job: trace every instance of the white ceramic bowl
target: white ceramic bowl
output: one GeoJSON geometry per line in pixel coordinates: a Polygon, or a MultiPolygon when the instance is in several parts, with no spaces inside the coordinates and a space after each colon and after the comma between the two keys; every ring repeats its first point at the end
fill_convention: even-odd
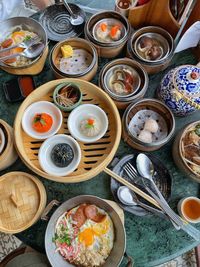
{"type": "Polygon", "coordinates": [[[1,139],[0,148],[0,155],[2,153],[5,145],[5,135],[2,129],[0,127],[0,141],[1,139]]]}
{"type": "Polygon", "coordinates": [[[80,162],[81,158],[81,150],[79,145],[75,139],[70,136],[63,134],[60,134],[53,136],[44,141],[41,147],[40,148],[38,156],[40,165],[45,172],[51,175],[58,176],[65,176],[73,172],[78,166],[80,162]],[[74,155],[74,157],[71,163],[66,167],[58,167],[52,162],[51,157],[51,152],[54,146],[60,143],[64,143],[70,145],[73,151],[74,155]]]}
{"type": "Polygon", "coordinates": [[[99,107],[95,105],[91,104],[83,104],[73,110],[70,114],[68,118],[68,128],[72,136],[79,141],[86,143],[90,143],[94,142],[98,140],[104,136],[108,128],[108,119],[106,113],[99,107]],[[89,118],[89,117],[93,117],[94,118],[100,122],[101,126],[100,132],[96,135],[92,137],[89,137],[81,133],[80,127],[81,121],[82,121],[89,118]]]}
{"type": "Polygon", "coordinates": [[[46,101],[39,101],[32,104],[26,109],[22,118],[22,125],[23,129],[27,134],[33,138],[38,139],[46,139],[56,134],[59,130],[62,124],[62,114],[59,108],[54,105],[53,103],[46,101]],[[38,114],[39,113],[46,113],[50,115],[53,119],[53,124],[49,131],[48,131],[44,133],[40,133],[34,130],[32,126],[33,119],[36,114],[38,114]]]}
{"type": "Polygon", "coordinates": [[[179,211],[180,216],[186,220],[191,223],[200,223],[200,216],[199,214],[198,218],[194,219],[191,218],[186,215],[184,211],[184,206],[187,201],[191,200],[195,200],[200,206],[200,199],[196,197],[190,196],[192,197],[187,197],[180,200],[177,207],[178,209],[178,213],[179,211]]]}

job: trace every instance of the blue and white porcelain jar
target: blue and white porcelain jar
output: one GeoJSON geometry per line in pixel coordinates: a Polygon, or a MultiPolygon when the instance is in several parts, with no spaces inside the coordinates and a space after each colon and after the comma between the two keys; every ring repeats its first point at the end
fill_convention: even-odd
{"type": "Polygon", "coordinates": [[[162,80],[159,88],[158,89],[158,98],[164,102],[172,111],[175,115],[180,116],[184,116],[189,114],[199,109],[200,111],[200,69],[198,66],[188,65],[184,65],[171,70],[167,73],[162,80]]]}

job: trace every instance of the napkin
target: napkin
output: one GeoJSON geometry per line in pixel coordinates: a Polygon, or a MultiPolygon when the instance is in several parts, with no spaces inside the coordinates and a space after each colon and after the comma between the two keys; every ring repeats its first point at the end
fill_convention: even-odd
{"type": "Polygon", "coordinates": [[[185,32],[178,44],[175,50],[175,53],[177,53],[181,51],[192,47],[196,47],[200,41],[200,21],[197,21],[185,32]]]}

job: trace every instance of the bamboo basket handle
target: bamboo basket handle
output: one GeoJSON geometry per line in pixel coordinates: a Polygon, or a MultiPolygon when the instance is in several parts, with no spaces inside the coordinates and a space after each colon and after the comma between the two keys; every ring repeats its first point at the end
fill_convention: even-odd
{"type": "Polygon", "coordinates": [[[41,216],[41,220],[48,221],[49,219],[48,215],[47,217],[48,214],[54,206],[59,206],[60,204],[60,202],[56,200],[52,200],[46,207],[43,212],[41,216]]]}
{"type": "Polygon", "coordinates": [[[124,179],[109,169],[105,167],[104,172],[111,176],[116,180],[122,184],[128,187],[128,188],[136,193],[155,206],[160,209],[162,208],[159,205],[152,197],[145,193],[134,185],[124,179]]]}

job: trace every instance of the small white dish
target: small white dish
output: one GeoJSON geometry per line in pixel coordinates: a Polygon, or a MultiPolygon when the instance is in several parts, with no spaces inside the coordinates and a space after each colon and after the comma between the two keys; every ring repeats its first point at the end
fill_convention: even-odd
{"type": "Polygon", "coordinates": [[[58,176],[65,176],[73,172],[78,166],[80,162],[81,158],[81,149],[79,145],[75,139],[70,136],[63,134],[59,134],[54,136],[53,136],[44,141],[39,151],[38,157],[40,165],[45,172],[51,175],[58,176]],[[60,143],[64,143],[69,145],[72,148],[74,155],[72,162],[66,167],[57,167],[53,162],[51,158],[51,152],[55,145],[60,144],[60,143]]]}
{"type": "Polygon", "coordinates": [[[22,125],[23,129],[26,133],[28,135],[33,138],[38,139],[46,139],[56,134],[59,130],[62,124],[62,114],[59,108],[54,105],[53,103],[46,101],[39,101],[32,104],[26,109],[22,118],[22,125]],[[50,115],[52,117],[53,121],[52,128],[51,126],[50,130],[44,133],[40,133],[34,130],[32,124],[35,115],[41,113],[46,113],[50,115]]]}
{"type": "Polygon", "coordinates": [[[186,197],[180,200],[177,207],[178,209],[178,211],[181,217],[191,223],[200,223],[200,199],[196,197],[190,196],[192,197],[186,197]]]}
{"type": "Polygon", "coordinates": [[[71,112],[68,118],[68,128],[72,136],[79,141],[83,142],[84,143],[90,143],[95,142],[104,136],[108,128],[108,119],[106,113],[99,107],[95,105],[91,104],[82,104],[71,112]],[[94,136],[90,137],[85,135],[81,132],[80,126],[82,121],[85,120],[90,119],[88,118],[93,118],[99,122],[100,126],[100,130],[98,134],[94,136]]]}
{"type": "Polygon", "coordinates": [[[0,145],[0,155],[2,153],[5,145],[5,135],[2,129],[0,127],[0,142],[1,140],[0,145]]]}

